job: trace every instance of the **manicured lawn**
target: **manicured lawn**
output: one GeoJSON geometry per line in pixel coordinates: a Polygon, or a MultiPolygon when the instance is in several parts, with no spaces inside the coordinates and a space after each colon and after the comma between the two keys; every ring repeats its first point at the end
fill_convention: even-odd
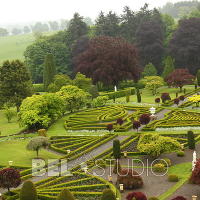
{"type": "MultiPolygon", "coordinates": [[[[26,166],[30,167],[32,162],[32,158],[36,158],[36,152],[28,151],[26,150],[26,146],[29,140],[27,139],[25,140],[13,140],[4,142],[0,142],[0,165],[6,166],[8,165],[8,161],[13,161],[13,165],[20,166],[26,166]]],[[[41,150],[39,153],[39,157],[45,159],[57,159],[60,157],[57,155],[52,153],[47,151],[48,150],[41,150]]]]}
{"type": "MultiPolygon", "coordinates": [[[[160,97],[162,93],[169,93],[172,99],[176,98],[176,93],[178,92],[180,97],[180,95],[182,95],[184,94],[179,92],[179,88],[169,88],[166,86],[165,86],[158,89],[158,94],[156,96],[152,95],[152,92],[150,90],[146,89],[142,89],[141,92],[142,101],[141,103],[153,104],[155,103],[155,99],[156,97],[160,97]]],[[[128,105],[132,105],[137,102],[137,98],[136,95],[132,95],[130,98],[130,103],[129,101],[128,105]]],[[[194,90],[194,86],[192,85],[186,85],[188,86],[184,86],[183,89],[185,88],[187,93],[194,90]]],[[[122,98],[117,98],[116,101],[118,103],[122,103],[126,102],[126,97],[120,97],[122,98]]],[[[110,100],[111,104],[113,101],[114,100],[110,100]]]]}
{"type": "Polygon", "coordinates": [[[12,119],[10,123],[9,124],[5,116],[4,115],[4,110],[0,110],[0,128],[1,136],[4,136],[18,133],[19,132],[24,129],[22,128],[24,127],[20,127],[19,124],[17,120],[17,116],[16,116],[12,119]]]}

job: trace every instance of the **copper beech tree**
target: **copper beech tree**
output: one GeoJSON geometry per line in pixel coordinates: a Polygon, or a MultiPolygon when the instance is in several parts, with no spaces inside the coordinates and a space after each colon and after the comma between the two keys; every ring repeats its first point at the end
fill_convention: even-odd
{"type": "Polygon", "coordinates": [[[195,77],[189,73],[188,69],[178,69],[174,70],[168,77],[167,75],[166,82],[171,86],[178,87],[180,88],[180,92],[182,92],[182,90],[183,86],[187,84],[191,84],[195,77]]]}
{"type": "Polygon", "coordinates": [[[76,71],[84,74],[88,77],[92,78],[94,83],[102,82],[105,85],[117,85],[120,81],[130,79],[137,81],[139,77],[140,72],[138,64],[138,56],[136,48],[132,45],[126,42],[124,39],[105,36],[100,36],[94,38],[90,40],[88,48],[85,51],[75,58],[76,71]]]}

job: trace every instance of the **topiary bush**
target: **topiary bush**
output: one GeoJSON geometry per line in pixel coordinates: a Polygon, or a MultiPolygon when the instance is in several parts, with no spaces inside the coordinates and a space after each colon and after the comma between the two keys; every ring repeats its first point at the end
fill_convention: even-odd
{"type": "Polygon", "coordinates": [[[150,114],[142,114],[139,119],[140,123],[143,125],[145,125],[149,123],[151,118],[150,119],[150,114]]]}
{"type": "Polygon", "coordinates": [[[117,122],[115,122],[121,126],[123,123],[124,122],[122,118],[117,119],[117,122]]]}
{"type": "Polygon", "coordinates": [[[118,174],[117,180],[117,184],[122,184],[124,185],[124,189],[127,189],[128,190],[142,188],[143,186],[143,181],[141,177],[136,171],[129,169],[122,169],[120,173],[121,174],[118,174]]]}
{"type": "Polygon", "coordinates": [[[174,104],[178,105],[180,101],[179,98],[175,98],[177,99],[174,99],[174,104]]]}
{"type": "Polygon", "coordinates": [[[107,129],[110,133],[113,129],[113,124],[108,124],[107,127],[107,129]]]}
{"type": "Polygon", "coordinates": [[[129,200],[134,200],[132,199],[141,200],[147,200],[147,198],[145,194],[141,192],[132,192],[130,193],[126,196],[126,199],[129,200]]]}
{"type": "Polygon", "coordinates": [[[113,141],[113,155],[115,159],[120,159],[121,157],[120,141],[116,139],[116,140],[113,141]]]}
{"type": "Polygon", "coordinates": [[[114,175],[115,174],[119,174],[122,170],[119,160],[116,160],[115,163],[113,170],[114,175]]]}
{"type": "Polygon", "coordinates": [[[133,121],[133,129],[136,129],[138,132],[138,130],[141,126],[141,125],[140,121],[133,121]]]}
{"type": "Polygon", "coordinates": [[[174,174],[170,174],[168,177],[168,181],[171,182],[178,182],[179,181],[179,177],[178,176],[174,174]]]}
{"type": "Polygon", "coordinates": [[[189,149],[194,150],[195,148],[195,139],[193,131],[188,131],[187,135],[188,137],[188,145],[189,149]]]}
{"type": "Polygon", "coordinates": [[[39,137],[40,136],[47,137],[47,133],[46,129],[39,129],[38,132],[39,137]]]}
{"type": "Polygon", "coordinates": [[[75,200],[74,196],[73,195],[68,189],[63,189],[65,190],[62,190],[60,194],[58,196],[57,200],[75,200]]]}
{"type": "Polygon", "coordinates": [[[136,89],[137,101],[139,103],[141,103],[141,96],[139,88],[136,89]]]}
{"type": "MultiPolygon", "coordinates": [[[[116,199],[115,195],[111,189],[105,189],[103,192],[103,194],[101,200],[116,200],[116,199]]],[[[66,200],[68,200],[67,198],[66,200]]]]}
{"type": "Polygon", "coordinates": [[[171,100],[171,98],[169,94],[170,93],[162,93],[161,96],[162,102],[164,103],[169,100],[171,100]]]}
{"type": "Polygon", "coordinates": [[[31,181],[25,181],[23,185],[20,192],[20,200],[35,200],[39,199],[37,197],[37,193],[36,189],[34,185],[31,181]]]}
{"type": "Polygon", "coordinates": [[[160,162],[162,164],[166,167],[170,167],[172,165],[171,160],[167,158],[163,158],[160,162]]]}
{"type": "Polygon", "coordinates": [[[184,157],[185,156],[185,152],[183,151],[179,151],[178,153],[177,151],[177,156],[180,157],[184,157]]]}
{"type": "Polygon", "coordinates": [[[160,172],[158,173],[165,172],[166,168],[165,170],[165,165],[160,163],[156,164],[153,166],[153,171],[156,172],[160,172]]]}
{"type": "Polygon", "coordinates": [[[184,101],[185,98],[186,97],[182,95],[178,98],[182,101],[184,101]]]}

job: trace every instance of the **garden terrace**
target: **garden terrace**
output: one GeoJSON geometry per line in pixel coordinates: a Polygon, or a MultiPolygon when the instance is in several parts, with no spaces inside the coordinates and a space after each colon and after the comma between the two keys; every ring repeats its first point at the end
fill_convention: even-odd
{"type": "Polygon", "coordinates": [[[97,130],[106,129],[107,125],[111,123],[115,125],[116,125],[116,120],[120,118],[122,118],[124,122],[120,127],[117,127],[116,131],[127,131],[132,128],[132,120],[138,118],[141,114],[148,113],[149,113],[149,108],[147,107],[138,107],[130,106],[117,105],[113,106],[107,106],[98,108],[90,109],[80,112],[69,115],[67,119],[66,118],[65,126],[66,130],[97,130]]]}

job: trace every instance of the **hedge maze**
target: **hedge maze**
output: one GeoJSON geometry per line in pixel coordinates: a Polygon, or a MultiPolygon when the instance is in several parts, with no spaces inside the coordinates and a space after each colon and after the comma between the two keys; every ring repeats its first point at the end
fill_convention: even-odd
{"type": "Polygon", "coordinates": [[[165,118],[161,120],[157,120],[152,122],[146,126],[143,130],[154,130],[157,128],[165,128],[182,127],[191,127],[200,126],[200,113],[191,112],[187,111],[182,111],[174,110],[176,111],[172,111],[166,114],[165,118]]]}
{"type": "Polygon", "coordinates": [[[123,119],[124,123],[119,127],[118,126],[117,131],[127,131],[132,128],[132,123],[133,119],[137,119],[140,115],[145,113],[149,113],[149,108],[147,107],[138,107],[130,106],[117,105],[113,106],[108,106],[92,109],[90,109],[80,112],[69,115],[65,123],[65,126],[66,130],[99,130],[106,129],[107,125],[111,123],[116,126],[116,120],[120,118],[123,119]]]}

